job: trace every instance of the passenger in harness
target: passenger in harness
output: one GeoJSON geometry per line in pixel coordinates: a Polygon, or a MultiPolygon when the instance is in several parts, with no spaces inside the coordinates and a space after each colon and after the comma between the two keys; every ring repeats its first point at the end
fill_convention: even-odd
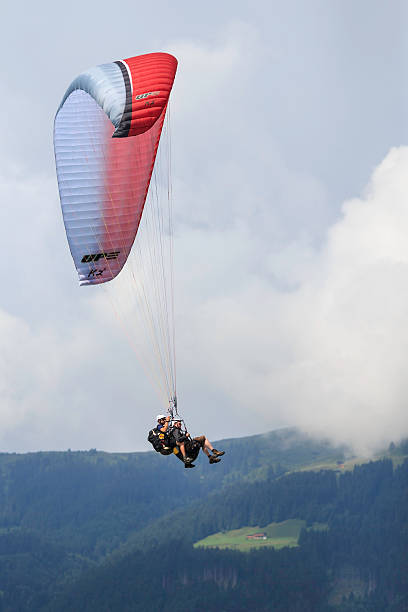
{"type": "Polygon", "coordinates": [[[152,445],[154,449],[164,455],[168,455],[172,453],[176,442],[171,443],[168,431],[170,420],[170,415],[166,416],[161,414],[157,416],[157,426],[148,432],[148,440],[152,445]]]}
{"type": "Polygon", "coordinates": [[[226,453],[224,451],[220,451],[214,448],[205,435],[195,437],[192,439],[187,431],[183,432],[181,427],[182,423],[181,419],[176,419],[170,432],[169,439],[171,445],[175,443],[176,447],[173,451],[180,459],[184,461],[185,468],[190,468],[195,467],[193,462],[198,456],[200,447],[209,459],[209,463],[212,464],[220,462],[220,457],[226,453]],[[175,452],[179,449],[179,453],[175,452]],[[179,456],[181,451],[181,457],[179,456]]]}

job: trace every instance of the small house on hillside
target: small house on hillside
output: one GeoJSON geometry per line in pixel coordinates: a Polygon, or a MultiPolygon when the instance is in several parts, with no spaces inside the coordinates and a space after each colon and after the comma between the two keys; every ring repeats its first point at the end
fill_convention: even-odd
{"type": "Polygon", "coordinates": [[[248,540],[266,540],[267,538],[266,534],[264,533],[254,533],[256,534],[247,535],[246,538],[248,540]]]}

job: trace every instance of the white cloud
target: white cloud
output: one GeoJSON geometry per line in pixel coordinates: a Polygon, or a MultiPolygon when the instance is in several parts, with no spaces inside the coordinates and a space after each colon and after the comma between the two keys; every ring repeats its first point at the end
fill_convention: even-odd
{"type": "Polygon", "coordinates": [[[257,410],[271,425],[281,422],[297,425],[312,433],[328,436],[334,440],[353,444],[360,451],[365,453],[408,434],[406,358],[408,345],[408,211],[406,204],[408,189],[408,148],[393,149],[375,171],[365,194],[344,204],[342,218],[330,228],[324,248],[308,254],[308,263],[292,258],[293,276],[298,279],[298,288],[287,291],[279,291],[241,263],[240,253],[245,252],[243,259],[247,263],[252,236],[244,238],[241,233],[224,234],[223,252],[235,253],[237,270],[241,272],[241,283],[235,278],[231,288],[228,283],[230,258],[224,259],[219,255],[217,276],[225,275],[226,283],[217,282],[218,290],[190,307],[189,329],[194,331],[193,346],[198,347],[199,366],[204,376],[233,397],[243,410],[257,410]]]}

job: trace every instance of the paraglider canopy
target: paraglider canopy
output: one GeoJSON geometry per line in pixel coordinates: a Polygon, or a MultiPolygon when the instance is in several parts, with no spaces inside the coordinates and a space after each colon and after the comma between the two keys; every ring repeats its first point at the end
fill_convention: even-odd
{"type": "Polygon", "coordinates": [[[149,186],[170,93],[176,72],[177,60],[168,53],[152,53],[91,68],[77,77],[68,88],[57,111],[54,128],[54,141],[57,172],[62,211],[70,250],[82,285],[95,285],[111,280],[121,271],[127,259],[138,229],[149,186]]]}

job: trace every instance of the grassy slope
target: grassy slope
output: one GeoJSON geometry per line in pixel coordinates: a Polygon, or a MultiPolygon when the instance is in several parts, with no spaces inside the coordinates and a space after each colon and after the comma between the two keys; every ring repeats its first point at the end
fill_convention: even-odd
{"type": "Polygon", "coordinates": [[[305,521],[294,519],[290,519],[280,523],[271,523],[265,527],[261,528],[258,526],[246,526],[239,529],[217,533],[209,536],[201,540],[194,545],[195,547],[229,549],[233,549],[243,551],[248,551],[255,548],[272,547],[278,549],[287,546],[297,546],[299,534],[301,530],[305,525],[305,521]],[[260,532],[265,533],[267,540],[248,540],[247,536],[254,534],[260,532]]]}
{"type": "MultiPolygon", "coordinates": [[[[286,546],[293,547],[298,545],[298,541],[301,530],[306,524],[305,520],[295,519],[289,519],[280,523],[272,522],[265,527],[253,526],[245,526],[239,529],[215,533],[193,544],[195,548],[208,548],[231,549],[239,550],[245,552],[258,548],[271,547],[278,549],[282,548],[286,546]],[[267,536],[267,540],[248,540],[247,536],[261,532],[267,536]]],[[[316,523],[310,528],[316,530],[322,530],[327,529],[327,525],[316,523]]]]}
{"type": "Polygon", "coordinates": [[[402,464],[408,455],[393,455],[387,452],[383,452],[369,458],[354,457],[347,459],[340,465],[335,461],[332,460],[320,461],[315,462],[298,467],[295,471],[301,471],[299,472],[308,471],[334,470],[340,473],[346,471],[352,471],[356,465],[360,465],[385,458],[389,458],[393,461],[394,468],[402,464]]]}

